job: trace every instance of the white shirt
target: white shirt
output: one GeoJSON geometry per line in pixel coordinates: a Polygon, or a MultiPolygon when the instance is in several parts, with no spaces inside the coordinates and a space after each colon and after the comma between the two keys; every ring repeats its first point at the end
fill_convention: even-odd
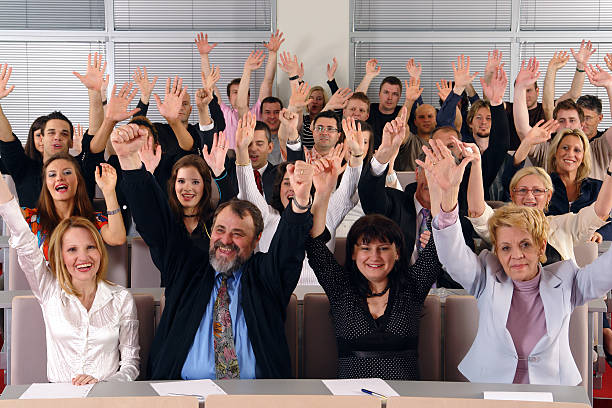
{"type": "Polygon", "coordinates": [[[101,381],[128,381],[135,380],[139,373],[139,363],[138,322],[135,304],[132,295],[123,287],[99,281],[92,307],[87,311],[77,297],[64,291],[48,267],[37,240],[25,221],[16,200],[14,199],[6,203],[0,205],[0,213],[10,231],[9,245],[17,250],[19,264],[24,272],[34,295],[41,305],[46,331],[47,359],[47,374],[49,382],[70,382],[77,374],[88,374],[101,381]]]}
{"type": "MultiPolygon", "coordinates": [[[[251,165],[243,166],[236,166],[239,191],[238,198],[249,201],[258,207],[262,215],[264,223],[264,229],[257,247],[256,252],[267,252],[271,243],[281,218],[277,210],[267,204],[266,200],[257,189],[251,165]]],[[[355,205],[358,199],[356,192],[361,172],[362,166],[354,167],[347,166],[339,187],[331,195],[326,216],[326,225],[331,234],[332,238],[327,245],[333,253],[335,246],[335,235],[336,229],[346,215],[355,205]]],[[[305,257],[302,271],[298,285],[320,285],[305,257]]]]}

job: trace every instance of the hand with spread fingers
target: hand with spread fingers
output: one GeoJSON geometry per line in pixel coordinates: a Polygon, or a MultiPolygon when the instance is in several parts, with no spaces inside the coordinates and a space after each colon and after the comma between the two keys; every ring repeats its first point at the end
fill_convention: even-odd
{"type": "Polygon", "coordinates": [[[219,44],[215,43],[211,44],[208,41],[208,35],[201,32],[196,36],[195,42],[197,46],[200,55],[207,55],[219,44]]]}
{"type": "Polygon", "coordinates": [[[12,68],[7,64],[0,64],[1,69],[0,72],[0,100],[8,95],[14,90],[15,86],[13,85],[7,88],[8,82],[12,73],[12,68]]]}
{"type": "Polygon", "coordinates": [[[154,150],[153,145],[153,137],[149,136],[146,141],[142,146],[138,153],[141,160],[144,164],[146,169],[149,173],[154,174],[154,172],[161,160],[162,151],[161,150],[161,145],[158,144],[154,150]]]}
{"type": "Polygon", "coordinates": [[[225,160],[229,146],[223,131],[214,134],[213,141],[209,154],[208,148],[205,144],[202,149],[202,156],[212,171],[215,177],[219,177],[225,169],[225,160]]]}
{"type": "Polygon", "coordinates": [[[138,108],[128,111],[130,104],[134,98],[139,88],[133,88],[133,83],[126,82],[119,91],[117,94],[116,91],[117,86],[113,85],[112,91],[105,110],[105,118],[110,120],[113,122],[120,122],[129,118],[141,110],[138,108]]]}
{"type": "Polygon", "coordinates": [[[393,120],[387,123],[383,129],[382,141],[375,155],[376,160],[383,164],[389,163],[391,158],[399,149],[405,137],[407,110],[403,106],[395,120],[393,120]]]}
{"type": "Polygon", "coordinates": [[[141,68],[137,67],[133,74],[133,79],[136,84],[140,90],[141,95],[141,99],[143,103],[148,104],[151,95],[159,76],[154,76],[150,82],[149,79],[146,65],[141,68]]]}
{"type": "Polygon", "coordinates": [[[75,71],[73,73],[87,88],[87,89],[100,92],[101,91],[102,83],[105,79],[105,71],[107,66],[106,62],[102,63],[103,54],[101,53],[95,52],[92,59],[92,53],[88,54],[88,61],[86,73],[83,75],[75,71]]]}
{"type": "Polygon", "coordinates": [[[336,70],[337,70],[338,66],[337,60],[336,57],[333,57],[332,65],[330,67],[330,64],[327,64],[327,68],[326,72],[328,79],[328,81],[332,81],[334,79],[336,70]]]}
{"type": "Polygon", "coordinates": [[[155,99],[160,113],[167,121],[170,124],[174,123],[180,120],[180,112],[183,100],[187,91],[187,87],[182,87],[183,79],[177,76],[176,75],[173,82],[171,78],[167,78],[164,98],[163,103],[157,94],[153,94],[155,99]]]}
{"type": "Polygon", "coordinates": [[[525,65],[525,60],[522,61],[520,70],[518,74],[514,84],[515,88],[521,88],[525,89],[527,88],[537,81],[541,73],[539,70],[539,63],[535,57],[531,57],[528,61],[527,65],[525,65]]]}
{"type": "Polygon", "coordinates": [[[569,60],[570,57],[567,51],[558,51],[553,54],[553,56],[549,62],[548,66],[548,70],[555,72],[561,69],[566,65],[569,60]]]}

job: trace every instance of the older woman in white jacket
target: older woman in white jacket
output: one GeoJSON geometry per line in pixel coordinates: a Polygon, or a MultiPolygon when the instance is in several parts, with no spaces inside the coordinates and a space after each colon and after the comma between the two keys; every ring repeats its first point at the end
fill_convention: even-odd
{"type": "Polygon", "coordinates": [[[46,331],[47,359],[47,377],[50,382],[71,382],[76,385],[92,384],[101,381],[134,381],[139,373],[139,361],[138,322],[135,304],[131,294],[123,287],[110,283],[104,279],[108,262],[105,245],[95,226],[85,218],[75,216],[62,220],[51,235],[48,266],[36,237],[31,231],[22,214],[18,204],[0,174],[0,214],[10,230],[9,245],[16,249],[19,263],[37,300],[41,305],[46,331]]]}
{"type": "Polygon", "coordinates": [[[540,209],[509,205],[497,210],[488,223],[494,251],[483,250],[477,257],[463,242],[457,209],[457,194],[465,166],[477,156],[473,153],[477,146],[460,143],[465,158],[457,167],[451,153],[443,144],[433,141],[431,150],[425,148],[427,156],[426,163],[422,163],[427,172],[433,210],[435,202],[440,202],[433,223],[433,234],[440,260],[450,275],[478,300],[479,316],[478,332],[471,348],[459,366],[459,370],[472,382],[521,383],[575,385],[582,380],[571,353],[569,342],[569,320],[574,308],[602,295],[612,287],[612,274],[608,266],[612,259],[610,250],[585,268],[578,268],[572,260],[559,262],[543,267],[548,229],[547,219],[540,209]]]}

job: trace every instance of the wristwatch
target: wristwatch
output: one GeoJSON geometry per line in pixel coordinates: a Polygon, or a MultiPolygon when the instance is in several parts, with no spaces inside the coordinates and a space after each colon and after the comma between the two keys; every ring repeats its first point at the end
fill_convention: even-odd
{"type": "Polygon", "coordinates": [[[295,140],[288,140],[286,144],[289,145],[295,145],[300,143],[301,141],[301,139],[299,137],[295,140]]]}

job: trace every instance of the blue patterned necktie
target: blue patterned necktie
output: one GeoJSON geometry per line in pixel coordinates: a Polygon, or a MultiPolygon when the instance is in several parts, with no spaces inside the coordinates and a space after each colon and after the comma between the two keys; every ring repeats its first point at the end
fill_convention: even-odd
{"type": "Polygon", "coordinates": [[[227,276],[223,275],[214,306],[213,313],[213,325],[216,379],[240,379],[240,373],[233,336],[231,315],[229,308],[230,300],[227,285],[227,276]]]}

